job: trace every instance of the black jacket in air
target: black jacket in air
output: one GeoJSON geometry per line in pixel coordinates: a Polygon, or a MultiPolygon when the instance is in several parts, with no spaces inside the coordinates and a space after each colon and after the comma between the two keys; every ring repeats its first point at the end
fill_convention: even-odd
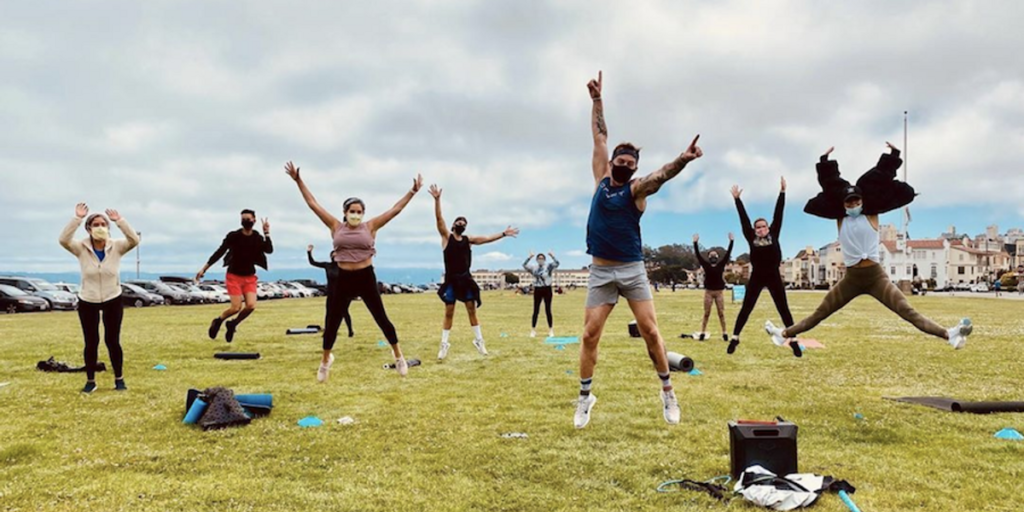
{"type": "MultiPolygon", "coordinates": [[[[876,166],[864,173],[857,181],[857,186],[861,189],[863,202],[863,215],[878,215],[898,209],[911,203],[916,195],[913,186],[896,180],[896,171],[902,164],[899,150],[894,149],[890,154],[882,154],[876,166]]],[[[804,210],[808,214],[828,219],[838,220],[846,217],[843,190],[851,184],[841,177],[838,167],[838,162],[822,156],[816,167],[818,178],[822,191],[806,203],[804,210]]]]}

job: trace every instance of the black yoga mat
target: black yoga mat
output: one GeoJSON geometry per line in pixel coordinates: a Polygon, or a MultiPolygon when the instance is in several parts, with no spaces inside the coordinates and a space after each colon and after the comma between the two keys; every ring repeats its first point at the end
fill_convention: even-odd
{"type": "Polygon", "coordinates": [[[941,397],[885,397],[886,399],[901,402],[926,406],[949,412],[964,412],[978,414],[1009,412],[1024,412],[1024,402],[1002,402],[984,401],[974,402],[941,397]]]}
{"type": "Polygon", "coordinates": [[[234,360],[235,359],[260,359],[260,353],[245,353],[223,352],[214,353],[214,357],[218,359],[234,360]]]}
{"type": "MultiPolygon", "coordinates": [[[[413,358],[407,360],[408,367],[412,367],[419,366],[423,363],[418,359],[413,358]]],[[[396,363],[389,363],[383,365],[383,369],[396,369],[396,363]]]]}

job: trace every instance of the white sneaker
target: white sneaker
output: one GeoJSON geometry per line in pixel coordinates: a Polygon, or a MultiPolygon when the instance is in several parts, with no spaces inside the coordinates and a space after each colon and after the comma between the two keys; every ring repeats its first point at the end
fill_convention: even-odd
{"type": "Polygon", "coordinates": [[[549,333],[548,336],[553,338],[554,336],[555,338],[555,332],[554,334],[553,328],[551,329],[549,329],[549,333]]]}
{"type": "Polygon", "coordinates": [[[333,353],[329,355],[328,362],[325,364],[322,362],[319,367],[317,374],[317,380],[322,383],[327,381],[329,376],[329,372],[332,365],[335,359],[333,353]]]}
{"type": "Polygon", "coordinates": [[[484,340],[482,339],[474,339],[473,344],[481,355],[487,355],[488,353],[486,349],[484,340]]]}
{"type": "Polygon", "coordinates": [[[578,401],[576,411],[574,417],[574,424],[577,429],[582,429],[590,422],[590,413],[592,406],[596,403],[597,399],[595,395],[591,393],[586,397],[581,397],[578,401]]]}
{"type": "Polygon", "coordinates": [[[442,361],[446,356],[450,347],[450,343],[446,342],[442,342],[440,345],[440,349],[437,358],[442,361]]]}
{"type": "Polygon", "coordinates": [[[530,337],[533,338],[537,337],[536,336],[536,329],[531,329],[530,337]]]}
{"type": "Polygon", "coordinates": [[[949,335],[949,344],[956,350],[962,349],[966,345],[967,337],[973,332],[973,325],[969,318],[963,318],[959,324],[948,331],[949,335]]]}
{"type": "Polygon", "coordinates": [[[408,372],[408,365],[404,357],[401,357],[396,360],[396,369],[401,377],[405,377],[408,372]]]}
{"type": "Polygon", "coordinates": [[[783,335],[783,331],[775,326],[769,319],[765,324],[765,328],[766,332],[770,335],[772,342],[777,346],[786,346],[786,339],[783,335]]]}
{"type": "Polygon", "coordinates": [[[678,424],[680,421],[680,410],[677,399],[673,390],[661,391],[661,399],[663,403],[663,414],[667,423],[674,425],[678,424]]]}

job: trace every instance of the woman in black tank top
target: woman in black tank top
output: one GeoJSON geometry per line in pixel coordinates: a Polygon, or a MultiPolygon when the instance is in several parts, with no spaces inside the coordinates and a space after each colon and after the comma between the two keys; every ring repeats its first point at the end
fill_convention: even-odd
{"type": "Polygon", "coordinates": [[[504,232],[489,236],[477,237],[463,235],[468,223],[465,217],[456,218],[450,231],[442,215],[440,198],[442,190],[432,184],[429,190],[435,201],[435,213],[438,232],[441,237],[445,267],[444,281],[438,291],[438,295],[445,304],[445,315],[438,358],[443,361],[450,347],[449,340],[456,302],[464,302],[474,334],[473,344],[481,355],[487,354],[481,328],[476,313],[476,308],[482,305],[479,287],[472,276],[471,269],[472,258],[471,245],[480,245],[499,240],[507,236],[516,236],[519,230],[509,226],[504,232]]]}

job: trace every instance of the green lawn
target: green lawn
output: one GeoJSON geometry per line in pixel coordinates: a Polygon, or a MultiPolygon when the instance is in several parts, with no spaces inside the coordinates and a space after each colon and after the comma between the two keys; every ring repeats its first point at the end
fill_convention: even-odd
{"type": "MultiPolygon", "coordinates": [[[[425,361],[405,378],[380,368],[391,356],[362,304],[353,304],[356,337],[339,339],[331,381],[319,385],[315,379],[320,347],[318,335],[284,336],[285,328],[323,322],[323,299],[262,302],[231,345],[206,338],[206,326],[221,306],[169,307],[126,310],[123,332],[128,393],[113,392],[112,374],[99,373],[100,389],[88,396],[79,393],[84,375],[37,373],[35,363],[52,355],[77,365],[81,362],[81,333],[75,313],[0,315],[0,382],[11,382],[0,390],[0,507],[4,510],[300,510],[722,510],[724,506],[697,492],[656,493],[659,482],[684,477],[702,480],[729,472],[727,421],[737,418],[770,419],[779,414],[799,425],[800,469],[845,478],[858,487],[855,499],[863,510],[1021,510],[1024,443],[992,438],[1004,426],[1024,430],[1024,415],[960,415],[885,401],[882,396],[943,395],[969,399],[1022,399],[1022,303],[968,298],[912,298],[915,307],[946,326],[970,315],[977,329],[962,352],[915,330],[869,298],[862,298],[809,334],[829,346],[798,358],[770,344],[760,325],[777,316],[767,295],[752,316],[738,353],[729,357],[721,340],[701,343],[676,337],[699,328],[699,292],[657,293],[660,322],[670,350],[693,356],[704,376],[674,375],[684,417],[680,426],[668,426],[661,417],[658,383],[641,342],[627,337],[628,308],[622,303],[609,320],[594,383],[599,400],[586,430],[573,429],[574,400],[578,392],[577,344],[560,351],[528,336],[532,299],[501,292],[487,292],[480,312],[490,356],[476,354],[464,311],[458,312],[448,361],[436,363],[442,307],[435,294],[385,297],[407,356],[425,361]],[[274,394],[274,413],[245,427],[207,433],[181,424],[187,388],[215,386],[274,394]],[[259,361],[218,361],[211,356],[219,350],[260,351],[259,361]],[[320,429],[301,429],[295,422],[312,413],[326,421],[320,429]],[[507,432],[528,432],[529,439],[502,439],[507,432]],[[351,427],[335,423],[343,415],[357,418],[351,427]],[[161,362],[168,371],[150,369],[161,362]]],[[[558,335],[578,335],[582,324],[584,291],[554,298],[558,335]]],[[[790,294],[794,317],[805,317],[820,301],[820,293],[790,294]]],[[[831,494],[814,507],[822,512],[846,510],[831,494]]],[[[731,509],[757,510],[737,500],[731,509]]],[[[739,305],[727,305],[730,323],[739,305]]]]}

